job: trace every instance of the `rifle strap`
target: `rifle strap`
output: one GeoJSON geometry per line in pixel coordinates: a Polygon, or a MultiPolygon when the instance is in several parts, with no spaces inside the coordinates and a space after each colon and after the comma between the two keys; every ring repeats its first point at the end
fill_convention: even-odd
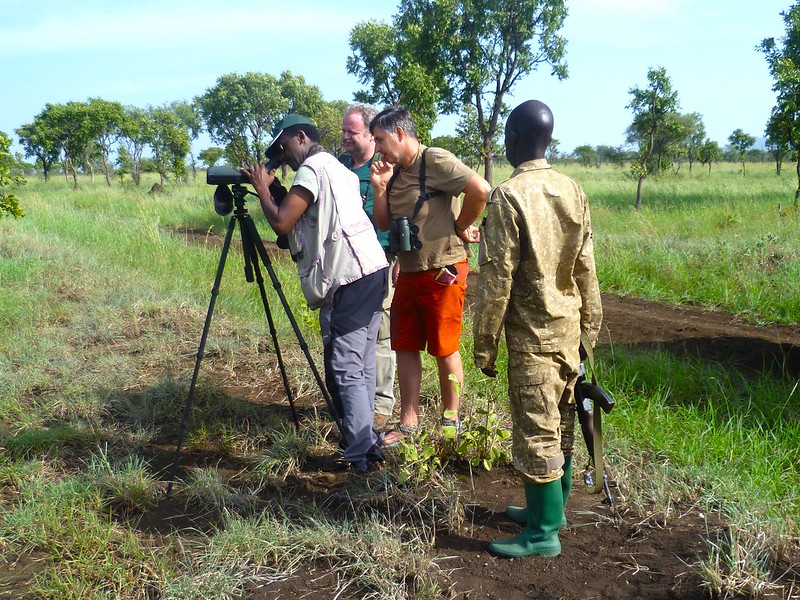
{"type": "MultiPolygon", "coordinates": [[[[594,435],[593,440],[594,484],[593,493],[599,493],[604,491],[604,469],[603,446],[602,419],[602,409],[598,406],[594,406],[592,413],[594,435]]],[[[593,355],[593,351],[591,343],[586,332],[582,330],[581,335],[581,345],[587,357],[587,361],[591,372],[591,382],[596,385],[596,374],[593,355]]]]}
{"type": "Polygon", "coordinates": [[[591,382],[596,385],[597,384],[592,345],[586,332],[582,330],[580,339],[580,343],[587,357],[587,359],[591,373],[591,382]]]}

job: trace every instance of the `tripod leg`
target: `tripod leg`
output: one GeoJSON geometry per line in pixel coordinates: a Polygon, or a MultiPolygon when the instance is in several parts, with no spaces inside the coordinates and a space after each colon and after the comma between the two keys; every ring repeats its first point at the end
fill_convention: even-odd
{"type": "Polygon", "coordinates": [[[208,309],[197,353],[189,391],[180,425],[173,463],[171,467],[169,481],[167,489],[167,497],[171,498],[173,483],[176,477],[177,468],[183,441],[187,427],[193,398],[201,362],[204,355],[204,351],[216,301],[218,294],[227,256],[235,227],[236,218],[234,215],[230,220],[223,246],[212,290],[208,309]]]}
{"type": "Polygon", "coordinates": [[[267,319],[284,387],[290,406],[296,430],[300,429],[298,416],[295,408],[293,395],[289,383],[278,340],[277,333],[265,289],[263,276],[258,265],[257,256],[255,251],[253,233],[244,225],[244,221],[240,221],[241,232],[244,254],[247,258],[246,267],[246,276],[250,275],[247,281],[253,281],[252,273],[255,272],[255,277],[260,293],[262,302],[267,319]]]}
{"type": "Polygon", "coordinates": [[[299,345],[305,356],[329,411],[343,437],[344,433],[341,417],[336,410],[330,395],[318,370],[284,293],[267,252],[253,222],[252,217],[248,214],[243,216],[243,226],[246,226],[261,259],[267,270],[274,288],[277,294],[297,338],[299,345]]]}

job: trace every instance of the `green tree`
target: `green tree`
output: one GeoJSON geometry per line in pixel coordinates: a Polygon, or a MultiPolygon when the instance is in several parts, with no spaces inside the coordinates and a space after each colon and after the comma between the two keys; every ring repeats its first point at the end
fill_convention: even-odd
{"type": "Polygon", "coordinates": [[[710,175],[712,163],[717,162],[722,158],[723,152],[717,142],[711,140],[707,140],[698,148],[697,157],[701,164],[708,165],[708,171],[710,175]]]}
{"type": "Polygon", "coordinates": [[[491,182],[493,178],[493,154],[501,119],[507,110],[504,99],[520,79],[542,65],[549,65],[552,74],[561,79],[568,77],[565,59],[566,40],[559,35],[567,14],[565,0],[401,0],[398,23],[414,53],[428,72],[434,74],[434,80],[444,82],[440,92],[442,108],[446,113],[454,113],[466,106],[473,107],[481,140],[485,179],[491,182]]]}
{"type": "Polygon", "coordinates": [[[168,171],[172,170],[176,179],[181,181],[187,174],[185,159],[189,151],[190,144],[189,135],[186,128],[178,115],[168,106],[163,106],[148,109],[153,125],[150,138],[148,142],[152,149],[155,166],[160,176],[160,182],[163,187],[168,171]]]}
{"type": "Polygon", "coordinates": [[[126,146],[122,145],[118,148],[117,157],[115,161],[116,173],[121,183],[123,183],[125,175],[131,174],[132,166],[132,162],[130,154],[126,146]]]}
{"type": "Polygon", "coordinates": [[[800,2],[795,2],[789,9],[780,13],[783,19],[786,30],[785,35],[778,41],[773,38],[766,38],[756,47],[765,55],[773,81],[773,89],[777,97],[767,128],[767,136],[774,144],[791,147],[797,160],[796,167],[798,185],[794,195],[793,205],[797,208],[800,197],[800,2]]]}
{"type": "Polygon", "coordinates": [[[226,153],[232,164],[245,164],[263,161],[266,147],[271,139],[274,126],[288,110],[290,103],[282,94],[279,81],[269,74],[250,72],[241,75],[234,73],[219,77],[215,85],[207,90],[203,95],[196,98],[196,102],[212,141],[225,147],[226,153]]]}
{"type": "Polygon", "coordinates": [[[656,148],[658,136],[664,129],[670,126],[672,116],[678,109],[677,92],[673,91],[671,82],[664,68],[651,69],[647,72],[648,86],[643,89],[637,86],[628,91],[633,98],[628,106],[633,112],[633,121],[628,130],[636,133],[639,146],[637,161],[631,167],[632,172],[638,179],[635,207],[638,211],[641,206],[642,193],[644,181],[648,174],[648,165],[656,148]]]}
{"type": "Polygon", "coordinates": [[[468,157],[469,152],[467,146],[467,144],[463,138],[457,135],[443,135],[432,138],[431,143],[433,146],[445,149],[451,152],[461,160],[467,164],[470,164],[468,157]]]}
{"type": "Polygon", "coordinates": [[[196,162],[191,147],[191,143],[196,140],[203,129],[202,118],[195,102],[177,101],[173,101],[170,105],[170,109],[173,111],[180,121],[187,133],[189,138],[189,148],[188,153],[193,176],[196,177],[196,162]]]}
{"type": "Polygon", "coordinates": [[[702,117],[699,113],[695,112],[680,116],[684,125],[685,133],[685,137],[683,142],[684,152],[689,164],[689,172],[691,173],[694,162],[698,160],[698,153],[700,148],[706,140],[706,132],[702,117]]]}
{"type": "Polygon", "coordinates": [[[557,138],[552,138],[547,150],[546,154],[546,158],[550,163],[554,163],[560,160],[561,156],[559,150],[559,146],[560,142],[557,138]]]}
{"type": "Polygon", "coordinates": [[[17,198],[14,193],[14,189],[26,183],[24,179],[14,171],[14,166],[16,161],[9,151],[11,144],[11,140],[4,132],[0,132],[0,219],[7,215],[16,218],[24,217],[24,213],[20,206],[17,198]]]}
{"type": "Polygon", "coordinates": [[[91,162],[90,154],[97,149],[96,141],[100,133],[98,121],[94,119],[87,103],[71,101],[65,104],[47,104],[39,116],[42,120],[43,126],[49,129],[55,142],[55,146],[59,148],[64,166],[65,178],[72,174],[74,190],[78,188],[77,173],[78,167],[87,165],[91,162]]]}
{"type": "Polygon", "coordinates": [[[598,155],[597,151],[590,145],[580,145],[574,149],[573,153],[579,164],[586,167],[599,166],[598,155]]]}
{"type": "Polygon", "coordinates": [[[408,109],[415,119],[420,140],[425,143],[430,142],[430,132],[436,120],[440,86],[417,60],[397,26],[374,21],[358,23],[350,32],[350,47],[352,54],[347,60],[347,71],[357,77],[360,83],[368,87],[353,94],[355,100],[374,104],[401,105],[408,109]]]}
{"type": "MultiPolygon", "coordinates": [[[[456,135],[462,142],[461,159],[476,170],[482,162],[485,166],[486,154],[486,147],[484,143],[484,135],[481,129],[478,117],[478,113],[474,106],[467,104],[462,109],[460,118],[456,126],[456,135]]],[[[501,153],[505,151],[500,138],[500,132],[498,128],[492,143],[492,153],[496,150],[501,153]]],[[[508,111],[504,108],[502,116],[507,116],[508,111]]]]}
{"type": "Polygon", "coordinates": [[[113,146],[121,136],[121,126],[124,120],[124,108],[120,103],[103,100],[99,98],[90,98],[87,104],[87,108],[92,129],[95,134],[95,147],[101,158],[107,185],[111,186],[109,157],[113,146]]]}
{"type": "MultiPolygon", "coordinates": [[[[321,112],[327,108],[327,104],[323,98],[321,90],[316,86],[307,83],[303,76],[295,76],[289,71],[284,71],[278,81],[281,96],[288,101],[288,105],[285,109],[286,113],[300,114],[308,117],[316,123],[321,112]]],[[[341,129],[341,121],[338,128],[341,129]]]]}
{"type": "Polygon", "coordinates": [[[745,167],[745,159],[747,151],[753,146],[756,140],[754,136],[747,134],[741,129],[735,129],[728,138],[728,142],[733,153],[742,164],[742,174],[746,176],[745,167]]]}
{"type": "Polygon", "coordinates": [[[130,175],[136,186],[140,185],[143,166],[142,159],[143,152],[153,135],[153,121],[149,111],[137,107],[129,106],[124,108],[124,116],[121,128],[120,144],[125,147],[130,159],[130,175]]]}
{"type": "Polygon", "coordinates": [[[225,152],[223,148],[213,146],[199,152],[198,157],[207,167],[214,167],[224,155],[225,152]]]}
{"type": "Polygon", "coordinates": [[[324,102],[317,112],[312,118],[319,130],[322,144],[332,155],[337,156],[345,152],[341,142],[342,130],[342,120],[349,103],[342,100],[328,102],[324,102]]]}
{"type": "Polygon", "coordinates": [[[45,181],[48,181],[51,170],[60,160],[60,147],[55,137],[54,132],[45,122],[40,114],[30,124],[26,124],[15,130],[27,157],[35,158],[37,164],[42,170],[45,181]]]}
{"type": "Polygon", "coordinates": [[[597,158],[599,163],[604,163],[622,167],[626,159],[626,154],[622,148],[623,147],[616,147],[605,145],[600,145],[596,147],[597,158]]]}
{"type": "Polygon", "coordinates": [[[784,130],[787,124],[787,120],[776,118],[774,110],[767,124],[765,132],[766,136],[766,147],[772,156],[775,162],[777,175],[781,175],[783,161],[791,157],[792,149],[788,141],[789,137],[784,130]]]}
{"type": "MultiPolygon", "coordinates": [[[[438,105],[447,115],[459,112],[466,106],[473,107],[481,139],[485,178],[492,181],[494,146],[501,116],[506,108],[504,98],[519,80],[543,64],[550,65],[552,74],[563,80],[568,74],[564,57],[566,42],[559,34],[567,14],[564,0],[401,0],[393,26],[387,29],[373,23],[380,36],[378,42],[365,40],[367,26],[361,29],[357,39],[361,44],[354,47],[352,33],[350,42],[355,54],[348,63],[348,70],[358,75],[362,82],[372,82],[372,91],[383,91],[395,72],[394,86],[402,93],[393,92],[401,101],[404,94],[414,98],[423,97],[422,108],[438,105]],[[367,45],[372,52],[365,57],[364,49],[367,45]],[[429,87],[434,91],[423,94],[429,87]]],[[[416,119],[421,116],[409,106],[416,119]]]]}

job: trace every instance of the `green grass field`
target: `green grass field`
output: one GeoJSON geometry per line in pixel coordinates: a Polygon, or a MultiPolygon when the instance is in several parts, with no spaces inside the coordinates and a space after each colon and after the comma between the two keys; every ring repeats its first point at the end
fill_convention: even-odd
{"type": "MultiPolygon", "coordinates": [[[[244,281],[242,256],[231,252],[216,310],[187,443],[190,449],[211,447],[226,457],[246,458],[250,469],[232,485],[215,467],[200,471],[180,489],[184,501],[216,515],[226,526],[206,531],[181,531],[155,539],[135,527],[146,508],[161,502],[157,468],[149,463],[154,447],[169,448],[185,397],[227,221],[213,212],[210,188],[199,179],[152,196],[132,186],[82,180],[77,192],[61,177],[46,183],[34,179],[18,193],[26,218],[0,221],[0,566],[35,559],[40,568],[24,582],[31,597],[230,598],[245,586],[293,571],[301,560],[323,556],[344,567],[343,576],[365,590],[404,590],[397,582],[414,574],[417,597],[437,597],[426,553],[434,524],[422,518],[419,536],[400,535],[395,524],[372,517],[298,523],[279,510],[253,512],[259,490],[277,485],[312,446],[324,444],[324,424],[299,434],[279,423],[267,422],[223,391],[228,386],[254,390],[274,368],[272,356],[259,350],[269,333],[257,287],[244,281]],[[397,541],[392,548],[379,547],[386,538],[397,541]]],[[[729,593],[782,588],[776,567],[800,556],[800,412],[795,380],[788,375],[751,379],[722,365],[618,348],[612,355],[599,351],[601,379],[615,395],[618,407],[607,418],[608,464],[628,509],[668,517],[675,506],[695,504],[724,518],[731,533],[726,540],[708,539],[708,555],[697,566],[710,588],[729,593]]],[[[642,211],[634,211],[635,184],[621,169],[564,168],[584,186],[591,204],[601,290],[723,309],[756,323],[800,323],[800,215],[789,209],[797,183],[790,168],[779,178],[771,165],[748,165],[746,178],[732,164],[646,180],[642,211]]],[[[315,314],[303,307],[293,263],[284,260],[273,263],[313,354],[320,353],[315,314]]],[[[466,407],[484,405],[487,397],[505,407],[505,377],[487,383],[466,358],[466,407]]],[[[308,395],[315,386],[298,350],[286,349],[293,386],[308,395]]],[[[292,339],[292,330],[273,297],[280,338],[292,339]]],[[[249,203],[260,232],[272,239],[256,202],[249,203]]],[[[468,322],[461,353],[472,356],[468,322]]],[[[437,382],[425,381],[422,393],[434,396],[437,382]]]]}

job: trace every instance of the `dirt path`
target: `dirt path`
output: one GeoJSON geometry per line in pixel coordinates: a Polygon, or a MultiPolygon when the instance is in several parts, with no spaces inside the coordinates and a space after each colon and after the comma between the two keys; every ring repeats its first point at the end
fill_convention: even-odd
{"type": "Polygon", "coordinates": [[[599,345],[619,344],[642,347],[659,347],[679,355],[696,355],[707,360],[733,364],[748,371],[786,368],[788,373],[796,376],[800,371],[800,325],[774,325],[762,327],[745,324],[725,313],[685,306],[670,305],[635,298],[603,295],[604,323],[599,345]]]}

